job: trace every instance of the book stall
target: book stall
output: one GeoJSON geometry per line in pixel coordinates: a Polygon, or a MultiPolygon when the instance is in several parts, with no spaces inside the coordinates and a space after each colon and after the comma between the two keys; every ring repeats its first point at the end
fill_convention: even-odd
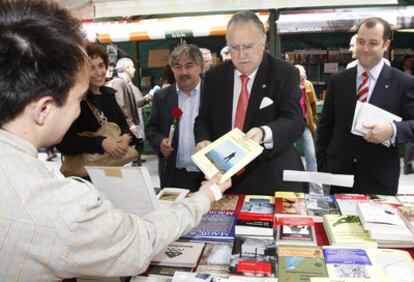
{"type": "Polygon", "coordinates": [[[133,277],[131,281],[263,281],[392,281],[414,281],[414,195],[401,194],[396,196],[349,194],[341,194],[326,196],[287,192],[276,192],[274,197],[266,196],[228,194],[212,205],[209,213],[204,216],[200,224],[155,256],[146,272],[138,276],[133,277]]]}

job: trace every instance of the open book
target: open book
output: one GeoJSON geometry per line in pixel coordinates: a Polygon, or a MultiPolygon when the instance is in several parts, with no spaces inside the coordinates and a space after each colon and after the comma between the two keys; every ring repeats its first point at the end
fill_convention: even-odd
{"type": "Polygon", "coordinates": [[[227,133],[192,156],[192,160],[202,171],[206,175],[208,179],[212,178],[216,173],[220,172],[222,176],[219,183],[223,183],[243,168],[254,159],[263,152],[263,147],[249,139],[245,140],[244,138],[245,134],[235,127],[234,129],[227,133]]]}
{"type": "MultiPolygon", "coordinates": [[[[380,108],[369,103],[363,103],[357,100],[357,104],[355,110],[353,122],[352,124],[351,133],[357,135],[362,136],[371,130],[366,128],[362,124],[375,122],[376,123],[390,123],[395,121],[398,122],[402,120],[402,118],[387,111],[380,108]]],[[[388,147],[391,145],[389,140],[385,140],[382,144],[388,147]]]]}

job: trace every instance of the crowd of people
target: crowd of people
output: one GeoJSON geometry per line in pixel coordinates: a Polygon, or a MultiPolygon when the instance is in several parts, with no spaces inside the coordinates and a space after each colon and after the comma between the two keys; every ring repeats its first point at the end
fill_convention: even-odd
{"type": "MultiPolygon", "coordinates": [[[[129,58],[120,59],[116,66],[118,76],[108,84],[106,78],[109,58],[99,45],[86,42],[79,21],[53,1],[4,0],[0,2],[0,110],[0,262],[0,272],[4,281],[53,281],[65,278],[85,276],[109,277],[135,275],[144,271],[156,253],[198,224],[213,202],[224,192],[273,196],[276,190],[308,192],[307,183],[283,181],[283,170],[305,170],[294,144],[299,138],[304,139],[306,170],[354,175],[354,185],[348,192],[393,195],[397,193],[400,164],[398,144],[414,141],[414,79],[409,59],[402,72],[387,65],[383,58],[390,45],[391,26],[381,18],[368,18],[361,22],[355,38],[355,66],[331,76],[321,117],[317,127],[315,91],[303,67],[275,58],[266,51],[266,34],[263,24],[253,11],[243,11],[235,13],[228,23],[226,37],[227,46],[222,50],[223,62],[213,67],[210,50],[184,43],[174,48],[169,59],[169,69],[172,73],[162,89],[154,95],[143,95],[132,81],[135,72],[134,61],[129,58]],[[75,175],[83,177],[66,177],[49,169],[36,156],[40,148],[56,146],[67,160],[76,156],[101,155],[111,160],[123,160],[132,150],[135,165],[141,165],[142,142],[145,137],[158,155],[161,187],[183,187],[193,191],[190,196],[166,209],[155,211],[142,217],[116,210],[88,180],[87,175],[77,175],[65,170],[67,176],[75,175]],[[245,136],[264,147],[263,153],[225,183],[219,184],[220,174],[207,181],[191,159],[191,155],[236,127],[245,132],[245,136]],[[370,132],[361,137],[351,134],[350,130],[357,101],[370,103],[402,117],[401,122],[363,124],[370,132]],[[150,116],[144,130],[141,107],[152,103],[150,116]],[[109,136],[100,130],[110,124],[119,131],[117,136],[109,136]],[[170,115],[178,109],[180,116],[170,115]],[[388,140],[392,146],[381,145],[388,140]],[[171,134],[173,122],[176,130],[171,134]]],[[[344,191],[339,187],[332,187],[331,193],[344,191]]],[[[407,154],[407,167],[413,155],[407,154]]]]}

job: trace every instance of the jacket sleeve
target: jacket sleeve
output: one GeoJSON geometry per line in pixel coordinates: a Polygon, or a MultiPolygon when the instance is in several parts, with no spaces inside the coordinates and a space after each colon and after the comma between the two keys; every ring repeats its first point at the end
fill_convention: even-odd
{"type": "Polygon", "coordinates": [[[167,137],[162,130],[162,111],[163,97],[162,97],[164,93],[157,93],[153,98],[153,102],[152,104],[150,116],[147,123],[145,127],[145,134],[146,138],[154,150],[160,155],[160,145],[162,140],[167,137]]]}

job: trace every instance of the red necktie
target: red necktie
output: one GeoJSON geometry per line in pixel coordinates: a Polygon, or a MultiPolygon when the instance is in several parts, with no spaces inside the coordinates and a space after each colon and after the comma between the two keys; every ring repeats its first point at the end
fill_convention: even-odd
{"type": "Polygon", "coordinates": [[[362,73],[363,79],[358,87],[358,91],[357,98],[360,102],[366,102],[369,89],[369,84],[368,82],[369,76],[367,72],[362,73]]]}
{"type": "Polygon", "coordinates": [[[249,77],[245,75],[241,75],[240,78],[242,83],[242,87],[241,92],[239,96],[236,112],[235,123],[235,127],[240,128],[238,129],[243,130],[243,128],[248,102],[249,97],[248,96],[247,84],[249,77]]]}

